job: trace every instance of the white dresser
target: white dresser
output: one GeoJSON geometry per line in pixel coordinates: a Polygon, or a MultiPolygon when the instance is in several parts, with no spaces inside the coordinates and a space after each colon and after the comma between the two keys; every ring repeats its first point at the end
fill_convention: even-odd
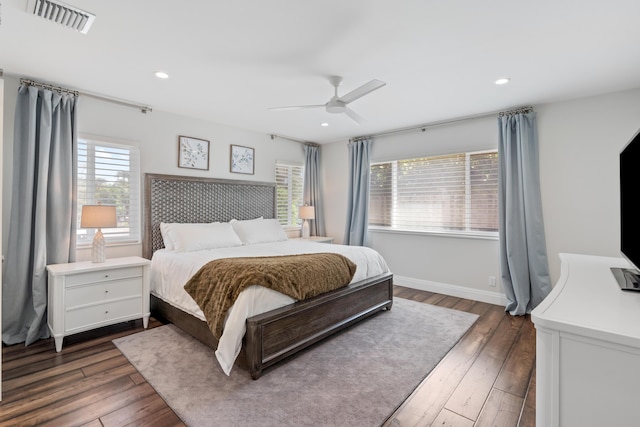
{"type": "Polygon", "coordinates": [[[48,326],[54,338],[57,353],[61,351],[64,337],[69,335],[120,322],[142,318],[144,327],[147,327],[150,314],[149,303],[149,276],[148,272],[150,261],[140,257],[111,258],[102,263],[84,262],[48,265],[48,326]]]}
{"type": "Polygon", "coordinates": [[[537,332],[536,383],[536,423],[538,427],[640,426],[640,292],[622,291],[614,277],[610,267],[630,267],[625,259],[569,254],[560,254],[561,264],[561,277],[551,293],[531,314],[537,332]]]}

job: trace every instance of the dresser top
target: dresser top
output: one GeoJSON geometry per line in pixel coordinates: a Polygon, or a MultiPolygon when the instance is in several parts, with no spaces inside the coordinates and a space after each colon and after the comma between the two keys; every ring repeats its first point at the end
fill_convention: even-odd
{"type": "Polygon", "coordinates": [[[604,257],[561,253],[560,257],[561,261],[561,276],[549,296],[530,313],[535,326],[562,331],[640,348],[640,292],[621,290],[612,272],[610,267],[630,268],[630,264],[622,258],[604,257]]]}

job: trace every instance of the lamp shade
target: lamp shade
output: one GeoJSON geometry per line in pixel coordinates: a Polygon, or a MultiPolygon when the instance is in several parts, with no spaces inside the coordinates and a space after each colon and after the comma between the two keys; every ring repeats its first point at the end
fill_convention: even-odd
{"type": "Polygon", "coordinates": [[[311,219],[315,219],[315,210],[313,206],[301,206],[299,210],[299,218],[308,220],[311,219]]]}
{"type": "Polygon", "coordinates": [[[117,226],[116,214],[116,210],[115,206],[107,205],[85,205],[82,207],[80,228],[111,228],[117,226]]]}

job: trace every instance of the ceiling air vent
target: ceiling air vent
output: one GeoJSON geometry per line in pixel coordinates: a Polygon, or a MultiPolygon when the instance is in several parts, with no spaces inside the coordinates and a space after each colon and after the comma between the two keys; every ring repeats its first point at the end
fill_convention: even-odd
{"type": "Polygon", "coordinates": [[[28,2],[28,12],[45,19],[62,25],[66,27],[80,32],[86,35],[95,19],[95,15],[58,1],[44,0],[32,0],[28,2]]]}

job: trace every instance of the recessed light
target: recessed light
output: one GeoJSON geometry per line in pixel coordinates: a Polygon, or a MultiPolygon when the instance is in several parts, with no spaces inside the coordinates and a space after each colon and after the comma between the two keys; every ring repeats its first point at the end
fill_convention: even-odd
{"type": "Polygon", "coordinates": [[[322,125],[320,126],[324,127],[328,127],[330,125],[326,122],[324,122],[320,124],[322,125]]]}
{"type": "Polygon", "coordinates": [[[168,79],[169,77],[169,76],[166,72],[158,71],[154,73],[157,78],[164,79],[168,79]]]}
{"type": "Polygon", "coordinates": [[[509,82],[510,80],[510,78],[500,78],[495,81],[495,84],[499,85],[503,85],[509,82]]]}

